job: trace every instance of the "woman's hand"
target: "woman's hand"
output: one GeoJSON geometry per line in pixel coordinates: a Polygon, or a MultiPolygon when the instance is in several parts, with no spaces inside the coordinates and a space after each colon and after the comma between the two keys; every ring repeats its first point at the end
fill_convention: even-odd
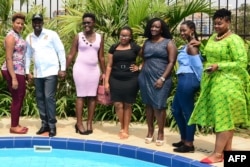
{"type": "Polygon", "coordinates": [[[218,70],[219,66],[218,68],[218,64],[213,64],[211,65],[204,70],[205,72],[210,73],[211,73],[218,70]]]}
{"type": "Polygon", "coordinates": [[[154,87],[160,89],[158,88],[162,88],[164,81],[161,81],[163,80],[159,78],[156,82],[155,81],[154,87]]]}
{"type": "Polygon", "coordinates": [[[190,45],[198,47],[201,45],[201,42],[196,40],[197,39],[193,39],[187,44],[190,45]]]}
{"type": "Polygon", "coordinates": [[[104,80],[105,78],[105,74],[103,74],[100,76],[100,80],[104,80]]]}
{"type": "Polygon", "coordinates": [[[110,87],[109,83],[105,83],[104,85],[105,91],[106,93],[110,93],[110,87]]]}
{"type": "Polygon", "coordinates": [[[33,79],[33,75],[31,74],[26,74],[26,80],[30,83],[31,83],[33,79]]]}
{"type": "Polygon", "coordinates": [[[18,89],[18,83],[17,79],[12,79],[12,87],[14,90],[18,89]]]}
{"type": "Polygon", "coordinates": [[[139,66],[138,66],[134,64],[133,64],[129,67],[131,72],[135,72],[139,71],[139,66]]]}

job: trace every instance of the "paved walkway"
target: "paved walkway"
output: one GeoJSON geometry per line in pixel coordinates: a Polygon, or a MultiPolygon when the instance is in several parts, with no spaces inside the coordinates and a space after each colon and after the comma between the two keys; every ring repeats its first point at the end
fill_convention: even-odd
{"type": "MultiPolygon", "coordinates": [[[[120,126],[114,122],[97,122],[93,124],[94,129],[94,133],[90,135],[82,135],[75,133],[74,126],[76,121],[75,118],[70,117],[66,119],[62,119],[58,120],[57,127],[57,137],[84,139],[103,141],[108,141],[116,143],[126,144],[141,147],[160,151],[175,154],[192,159],[199,160],[205,157],[211,153],[214,147],[215,135],[209,135],[205,136],[201,135],[195,137],[195,145],[196,149],[195,153],[177,153],[173,152],[173,147],[170,145],[174,142],[179,142],[179,134],[175,132],[170,132],[169,128],[165,128],[165,139],[166,143],[162,146],[156,146],[155,143],[147,144],[144,143],[144,139],[147,132],[147,126],[144,124],[140,124],[132,123],[130,127],[130,137],[127,139],[119,140],[118,134],[120,126]]],[[[13,134],[9,133],[10,122],[10,118],[4,118],[0,119],[0,137],[7,136],[37,136],[36,132],[40,127],[40,120],[33,118],[22,117],[19,123],[23,126],[27,126],[29,129],[28,133],[23,135],[13,134]]],[[[233,142],[233,150],[250,150],[250,139],[246,139],[241,137],[235,136],[233,142]]],[[[215,166],[219,167],[223,167],[223,163],[216,163],[215,166]]]]}

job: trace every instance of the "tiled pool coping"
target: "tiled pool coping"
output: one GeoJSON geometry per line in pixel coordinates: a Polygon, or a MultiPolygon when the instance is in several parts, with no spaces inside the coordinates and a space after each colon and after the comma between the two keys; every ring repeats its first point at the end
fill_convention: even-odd
{"type": "Polygon", "coordinates": [[[33,148],[34,145],[47,146],[51,146],[56,149],[66,149],[71,150],[86,151],[102,153],[115,155],[127,157],[141,160],[158,164],[165,166],[172,167],[212,167],[209,165],[200,163],[199,161],[194,160],[176,155],[168,153],[143,148],[129,145],[106,142],[91,140],[84,140],[68,138],[64,138],[34,137],[0,137],[0,149],[7,148],[33,148]]]}

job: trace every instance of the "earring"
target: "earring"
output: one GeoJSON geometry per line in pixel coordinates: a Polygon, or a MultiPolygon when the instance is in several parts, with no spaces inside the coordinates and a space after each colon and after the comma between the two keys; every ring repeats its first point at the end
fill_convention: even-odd
{"type": "Polygon", "coordinates": [[[194,33],[190,33],[190,38],[193,39],[194,37],[194,33]]]}

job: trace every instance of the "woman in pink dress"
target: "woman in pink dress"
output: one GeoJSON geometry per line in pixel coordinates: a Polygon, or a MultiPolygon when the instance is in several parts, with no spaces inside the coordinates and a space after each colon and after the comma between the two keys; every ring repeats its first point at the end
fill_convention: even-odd
{"type": "MultiPolygon", "coordinates": [[[[84,28],[84,31],[77,34],[74,39],[71,48],[70,52],[67,57],[67,62],[66,64],[68,68],[76,54],[78,52],[73,68],[73,76],[76,88],[77,97],[76,102],[76,113],[77,121],[75,127],[76,132],[83,135],[87,135],[93,133],[92,122],[96,105],[96,99],[97,89],[101,73],[100,68],[103,76],[105,73],[104,52],[104,48],[103,39],[100,34],[99,34],[94,31],[95,19],[95,15],[91,13],[85,13],[82,18],[82,24],[84,28]],[[87,100],[88,116],[87,122],[87,126],[85,129],[82,122],[82,113],[84,105],[84,100],[87,100]]],[[[104,76],[101,77],[104,78],[104,76]]]]}

